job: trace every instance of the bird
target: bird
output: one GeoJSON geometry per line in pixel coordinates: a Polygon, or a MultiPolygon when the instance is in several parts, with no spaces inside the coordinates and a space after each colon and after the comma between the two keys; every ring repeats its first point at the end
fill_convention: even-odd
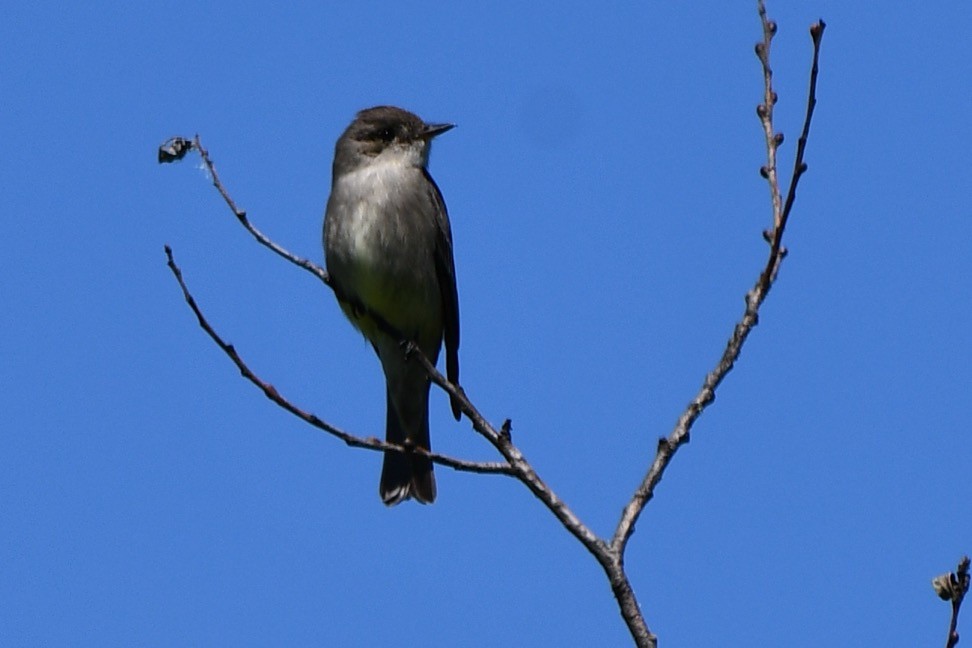
{"type": "MultiPolygon", "coordinates": [[[[406,448],[405,452],[385,450],[379,486],[380,498],[389,507],[409,499],[428,505],[437,498],[432,460],[415,450],[431,451],[428,412],[430,380],[422,364],[407,355],[402,341],[413,342],[434,366],[445,342],[447,379],[459,385],[459,306],[451,227],[443,196],[427,169],[432,139],[454,128],[451,123],[428,123],[407,110],[392,106],[377,106],[360,111],[335,143],[331,189],[324,216],[323,243],[327,272],[342,312],[371,344],[381,364],[386,382],[386,441],[406,448]]],[[[461,417],[459,403],[453,398],[450,406],[457,421],[461,417]]]]}

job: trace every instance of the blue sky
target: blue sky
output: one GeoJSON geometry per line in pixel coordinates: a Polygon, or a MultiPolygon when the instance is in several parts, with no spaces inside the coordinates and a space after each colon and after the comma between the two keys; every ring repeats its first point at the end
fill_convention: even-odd
{"type": "MultiPolygon", "coordinates": [[[[97,8],[39,2],[5,6],[0,24],[0,215],[4,232],[0,265],[0,410],[4,414],[0,458],[0,638],[5,645],[335,645],[358,646],[628,645],[627,634],[599,567],[524,488],[511,480],[438,470],[439,501],[385,510],[376,495],[380,455],[350,450],[279,410],[247,383],[197,327],[165,265],[162,244],[171,245],[202,308],[257,372],[296,402],[351,432],[380,436],[384,417],[380,366],[322,285],[254,244],[226,210],[195,159],[160,168],[154,150],[169,136],[201,134],[229,190],[260,228],[297,253],[321,261],[320,229],[334,141],[358,108],[389,102],[459,127],[435,142],[431,165],[452,217],[461,309],[463,386],[492,422],[512,417],[514,440],[553,488],[600,534],[609,535],[654,451],[719,355],[767,252],[760,233],[769,221],[763,143],[755,111],[762,79],[752,48],[760,34],[754,3],[491,4],[480,9],[444,3],[302,3],[287,6],[101,3],[97,8]]],[[[968,201],[972,100],[969,3],[771,2],[780,30],[773,49],[783,160],[791,161],[802,116],[810,57],[808,25],[826,19],[818,109],[781,276],[738,363],[661,483],[629,546],[627,567],[650,628],[669,646],[941,645],[949,613],[929,584],[972,548],[969,403],[972,344],[972,212],[968,201]]],[[[433,445],[444,453],[486,460],[495,455],[435,394],[432,401],[433,445]]]]}

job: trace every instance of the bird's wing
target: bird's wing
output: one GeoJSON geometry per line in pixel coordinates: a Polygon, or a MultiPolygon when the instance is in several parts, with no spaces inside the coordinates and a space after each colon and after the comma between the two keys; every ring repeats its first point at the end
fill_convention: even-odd
{"type": "MultiPolygon", "coordinates": [[[[445,204],[440,191],[428,171],[422,169],[431,188],[432,199],[436,207],[436,230],[435,265],[442,305],[447,378],[455,385],[459,385],[459,370],[458,351],[460,340],[459,306],[453,250],[451,229],[445,204]]],[[[451,407],[457,421],[461,415],[458,402],[451,398],[451,407]]]]}

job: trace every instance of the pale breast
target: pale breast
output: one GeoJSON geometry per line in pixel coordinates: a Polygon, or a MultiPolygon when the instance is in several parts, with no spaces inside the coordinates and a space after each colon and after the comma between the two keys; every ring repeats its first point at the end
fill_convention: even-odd
{"type": "Polygon", "coordinates": [[[328,205],[325,230],[328,269],[344,289],[404,332],[428,328],[430,318],[441,329],[441,301],[434,262],[435,228],[434,206],[428,201],[428,192],[420,169],[376,160],[373,164],[344,175],[335,183],[328,205]]]}

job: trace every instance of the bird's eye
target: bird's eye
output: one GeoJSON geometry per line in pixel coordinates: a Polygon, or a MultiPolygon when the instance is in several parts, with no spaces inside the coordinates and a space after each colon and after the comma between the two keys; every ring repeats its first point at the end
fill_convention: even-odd
{"type": "Polygon", "coordinates": [[[395,130],[390,127],[386,127],[377,131],[377,138],[385,142],[391,142],[395,137],[395,130]]]}

